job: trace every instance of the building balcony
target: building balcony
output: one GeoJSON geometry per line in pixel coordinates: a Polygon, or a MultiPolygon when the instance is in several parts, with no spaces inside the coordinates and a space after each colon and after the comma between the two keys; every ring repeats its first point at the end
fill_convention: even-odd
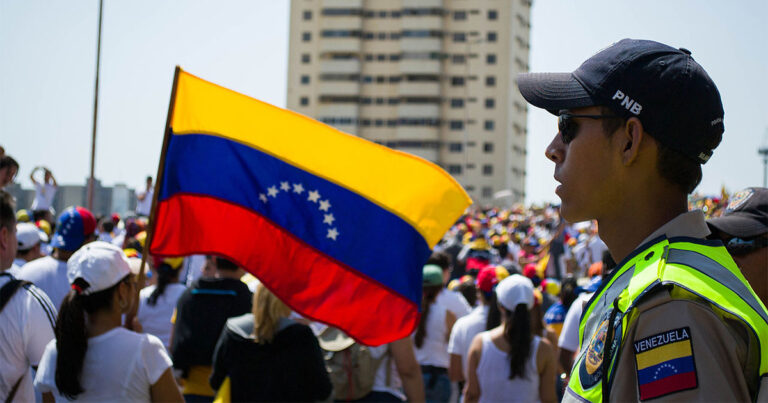
{"type": "Polygon", "coordinates": [[[348,60],[320,60],[320,73],[351,74],[355,74],[360,73],[361,69],[361,64],[359,60],[353,59],[348,60]]]}
{"type": "Polygon", "coordinates": [[[405,15],[401,17],[401,25],[402,29],[407,30],[417,30],[422,29],[439,30],[443,29],[443,16],[411,16],[405,15]]]}
{"type": "Polygon", "coordinates": [[[350,37],[352,38],[324,38],[320,43],[320,53],[329,52],[360,52],[362,42],[360,38],[350,37]]]}
{"type": "Polygon", "coordinates": [[[442,39],[435,37],[401,37],[401,48],[403,52],[442,52],[442,39]]]}
{"type": "Polygon", "coordinates": [[[328,94],[341,95],[358,95],[360,92],[360,86],[359,82],[330,81],[320,81],[318,85],[318,93],[322,95],[328,94]]]}
{"type": "Polygon", "coordinates": [[[443,8],[444,4],[444,0],[402,0],[402,8],[443,8]]]}
{"type": "Polygon", "coordinates": [[[441,66],[441,61],[433,59],[414,59],[410,60],[401,60],[399,64],[401,74],[441,74],[442,71],[441,66]]]}
{"type": "Polygon", "coordinates": [[[363,0],[322,0],[322,8],[347,8],[358,9],[363,8],[364,2],[363,0]]]}
{"type": "Polygon", "coordinates": [[[441,96],[441,82],[413,82],[402,80],[398,86],[398,93],[402,96],[441,96]]]}
{"type": "Polygon", "coordinates": [[[413,117],[431,117],[436,119],[440,117],[440,104],[418,104],[410,103],[406,104],[401,102],[398,107],[398,116],[406,118],[413,117]]]}
{"type": "MultiPolygon", "coordinates": [[[[397,127],[395,134],[395,138],[399,140],[411,140],[415,139],[427,141],[439,141],[440,127],[434,126],[401,126],[403,125],[397,127]]],[[[438,150],[434,150],[436,157],[438,150]]]]}

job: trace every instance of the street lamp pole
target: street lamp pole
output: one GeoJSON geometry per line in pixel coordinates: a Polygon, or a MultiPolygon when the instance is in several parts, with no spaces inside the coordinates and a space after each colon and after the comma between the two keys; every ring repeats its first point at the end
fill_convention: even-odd
{"type": "Polygon", "coordinates": [[[763,186],[764,187],[768,187],[768,147],[763,147],[759,149],[758,150],[758,154],[762,156],[763,160],[764,169],[763,186]]]}
{"type": "Polygon", "coordinates": [[[97,129],[98,103],[99,81],[100,59],[100,50],[102,26],[103,6],[103,0],[99,0],[99,17],[97,41],[97,48],[95,84],[93,116],[92,135],[91,151],[90,168],[90,173],[87,190],[87,208],[91,211],[93,211],[93,204],[95,180],[94,174],[95,168],[96,133],[97,129]]]}

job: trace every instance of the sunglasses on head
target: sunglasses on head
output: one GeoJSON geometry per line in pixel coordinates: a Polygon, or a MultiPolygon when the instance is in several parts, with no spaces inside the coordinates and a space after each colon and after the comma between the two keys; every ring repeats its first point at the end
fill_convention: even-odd
{"type": "Polygon", "coordinates": [[[743,255],[748,254],[754,251],[768,246],[768,238],[760,236],[755,238],[744,239],[735,237],[725,242],[725,247],[731,255],[743,255]]]}
{"type": "Polygon", "coordinates": [[[590,114],[574,114],[570,113],[566,110],[560,110],[558,116],[558,128],[563,143],[566,144],[570,143],[575,137],[578,130],[578,125],[574,118],[602,119],[611,118],[618,118],[618,116],[610,114],[603,115],[603,114],[598,115],[590,114]]]}

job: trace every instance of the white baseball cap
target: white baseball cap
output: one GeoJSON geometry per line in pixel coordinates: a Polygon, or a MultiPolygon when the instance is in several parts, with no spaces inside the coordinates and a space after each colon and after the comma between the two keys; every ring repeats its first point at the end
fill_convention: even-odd
{"type": "Polygon", "coordinates": [[[96,241],[84,245],[71,256],[67,263],[67,278],[71,285],[79,278],[84,280],[88,285],[78,292],[87,295],[110,288],[119,282],[129,274],[131,274],[131,269],[128,261],[123,251],[112,244],[100,241],[96,241]]]}
{"type": "Polygon", "coordinates": [[[18,250],[27,250],[33,247],[40,242],[48,242],[48,236],[35,225],[31,223],[17,223],[16,228],[18,244],[18,250]]]}
{"type": "Polygon", "coordinates": [[[498,302],[507,310],[514,311],[519,304],[526,304],[529,310],[533,307],[534,303],[533,284],[527,277],[517,274],[513,274],[504,279],[497,285],[495,290],[498,302]]]}

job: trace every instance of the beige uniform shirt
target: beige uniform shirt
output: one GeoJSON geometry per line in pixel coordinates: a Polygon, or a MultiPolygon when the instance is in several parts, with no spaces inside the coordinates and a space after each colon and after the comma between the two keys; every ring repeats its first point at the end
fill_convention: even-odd
{"type": "MultiPolygon", "coordinates": [[[[759,365],[758,342],[753,333],[737,320],[719,317],[706,301],[693,301],[679,298],[687,291],[675,288],[657,292],[637,306],[635,319],[626,334],[626,339],[618,353],[615,375],[610,394],[611,401],[636,401],[640,399],[635,343],[656,335],[664,335],[671,331],[687,328],[695,368],[696,386],[687,390],[676,391],[653,399],[653,401],[749,401],[758,388],[759,365]]],[[[703,213],[697,210],[679,215],[649,236],[642,244],[664,234],[668,238],[684,236],[704,239],[709,233],[703,213]]],[[[768,398],[768,376],[762,380],[762,399],[768,398]]]]}

